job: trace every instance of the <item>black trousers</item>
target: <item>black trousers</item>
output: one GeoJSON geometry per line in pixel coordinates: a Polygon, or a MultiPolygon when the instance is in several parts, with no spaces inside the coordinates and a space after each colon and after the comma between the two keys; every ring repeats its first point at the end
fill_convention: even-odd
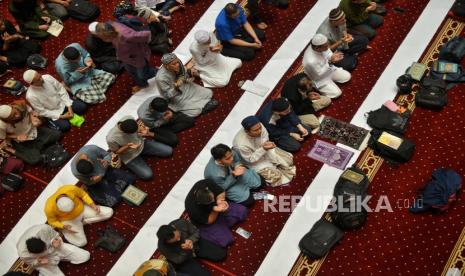
{"type": "MultiPolygon", "coordinates": [[[[272,139],[276,144],[278,147],[286,151],[293,153],[299,151],[301,146],[301,142],[298,141],[289,135],[284,135],[286,136],[282,136],[272,139]]],[[[309,133],[304,139],[305,139],[311,136],[311,134],[310,133],[312,129],[308,126],[303,124],[303,127],[306,128],[309,133]]],[[[289,132],[300,133],[297,128],[293,129],[290,129],[289,132]]]]}
{"type": "Polygon", "coordinates": [[[353,41],[352,41],[348,44],[349,48],[347,50],[343,50],[344,56],[344,58],[340,61],[336,63],[335,64],[335,65],[344,69],[350,72],[354,70],[355,69],[358,62],[358,58],[357,55],[361,52],[365,51],[367,48],[369,42],[368,38],[362,35],[358,35],[354,34],[353,37],[353,41]]]}
{"type": "Polygon", "coordinates": [[[195,118],[186,115],[182,113],[174,113],[172,119],[166,124],[158,128],[151,129],[155,134],[154,140],[161,143],[168,145],[172,147],[176,146],[178,144],[179,140],[176,133],[189,128],[193,127],[195,123],[195,118]]]}
{"type": "MultiPolygon", "coordinates": [[[[227,253],[226,249],[221,247],[206,240],[199,239],[194,248],[196,256],[199,258],[210,260],[214,262],[218,262],[224,260],[226,257],[227,253]]],[[[176,271],[179,272],[184,273],[195,276],[207,276],[211,274],[199,263],[199,261],[193,258],[181,264],[175,264],[176,271]]]]}
{"type": "MultiPolygon", "coordinates": [[[[255,56],[256,49],[249,47],[239,46],[231,44],[226,41],[222,41],[223,47],[222,54],[226,56],[237,58],[244,60],[252,60],[255,56]]],[[[254,43],[254,40],[247,32],[243,27],[241,32],[235,36],[235,38],[243,40],[250,43],[254,43]]],[[[265,35],[264,31],[259,29],[254,26],[253,28],[259,40],[263,42],[265,39],[265,35]]]]}
{"type": "Polygon", "coordinates": [[[41,152],[47,146],[56,142],[61,138],[62,134],[60,131],[44,127],[39,127],[37,137],[35,140],[20,142],[12,141],[12,145],[15,150],[15,155],[21,159],[25,162],[30,165],[34,165],[38,164],[41,160],[41,152]]]}

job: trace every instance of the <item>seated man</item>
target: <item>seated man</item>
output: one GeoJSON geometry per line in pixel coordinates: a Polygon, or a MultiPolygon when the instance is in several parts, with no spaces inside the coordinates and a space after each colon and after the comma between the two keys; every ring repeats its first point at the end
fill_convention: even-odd
{"type": "MultiPolygon", "coordinates": [[[[86,37],[85,44],[85,48],[89,53],[97,68],[101,69],[105,71],[116,75],[117,74],[121,73],[124,68],[122,62],[117,59],[116,55],[116,51],[112,44],[112,43],[104,41],[95,35],[91,33],[86,37]]],[[[89,29],[94,28],[97,23],[93,22],[94,26],[89,26],[89,29]]]]}
{"type": "Polygon", "coordinates": [[[51,14],[63,20],[67,18],[68,17],[68,13],[67,9],[71,3],[71,0],[45,0],[46,4],[45,4],[51,14]]]}
{"type": "Polygon", "coordinates": [[[200,258],[218,262],[226,258],[227,253],[225,249],[209,241],[200,238],[199,230],[189,221],[185,219],[178,219],[171,222],[167,225],[162,225],[157,232],[158,242],[158,248],[160,252],[169,262],[173,264],[177,272],[186,273],[190,275],[211,275],[195,258],[200,258]]]}
{"type": "Polygon", "coordinates": [[[312,81],[315,88],[324,95],[333,98],[339,97],[342,93],[341,89],[334,82],[343,83],[348,82],[351,78],[351,74],[347,71],[339,67],[337,67],[333,64],[342,60],[344,56],[342,52],[337,51],[333,53],[329,48],[328,39],[323,34],[317,34],[311,39],[311,44],[304,53],[303,62],[304,72],[312,81]]]}
{"type": "Polygon", "coordinates": [[[206,240],[222,247],[225,247],[235,241],[230,229],[237,223],[245,220],[247,216],[247,207],[233,202],[228,203],[225,198],[225,191],[211,180],[205,179],[195,183],[185,199],[185,208],[190,219],[199,229],[201,239],[206,240]]]}
{"type": "Polygon", "coordinates": [[[61,260],[68,261],[74,264],[80,264],[90,260],[90,253],[87,251],[71,244],[64,242],[58,233],[50,225],[44,224],[31,226],[19,239],[17,243],[17,249],[19,258],[32,268],[38,271],[41,276],[62,276],[66,275],[59,269],[58,265],[61,260]]]}
{"type": "MultiPolygon", "coordinates": [[[[172,41],[169,37],[169,29],[167,24],[163,21],[162,17],[158,12],[154,11],[149,8],[142,8],[138,10],[138,16],[146,21],[144,23],[150,31],[151,33],[151,38],[149,44],[149,46],[153,54],[164,54],[169,53],[169,49],[172,45],[172,41]]],[[[118,20],[121,22],[121,16],[118,20]]]]}
{"type": "Polygon", "coordinates": [[[347,26],[351,32],[364,35],[370,40],[374,38],[376,34],[375,29],[382,25],[383,21],[383,17],[377,14],[372,13],[376,10],[377,5],[376,2],[369,0],[341,0],[339,6],[346,16],[347,22],[347,26]]]}
{"type": "Polygon", "coordinates": [[[154,140],[173,147],[178,144],[178,138],[176,133],[194,126],[195,119],[179,112],[174,112],[169,109],[167,101],[163,98],[154,96],[149,98],[140,105],[137,111],[139,118],[150,131],[154,133],[154,140]]]}
{"type": "Polygon", "coordinates": [[[64,86],[51,75],[42,75],[34,70],[28,70],[23,73],[23,78],[26,83],[30,84],[26,94],[26,99],[28,102],[38,114],[40,116],[47,119],[51,127],[65,133],[71,129],[71,125],[69,121],[74,115],[74,113],[80,115],[84,114],[87,109],[87,105],[79,99],[75,100],[71,100],[64,86]]]}
{"type": "MultiPolygon", "coordinates": [[[[172,13],[180,9],[185,8],[184,3],[186,2],[183,0],[136,0],[135,3],[136,7],[141,8],[147,7],[154,10],[159,12],[165,16],[170,16],[171,14],[172,13]]],[[[171,19],[172,18],[168,17],[167,19],[171,19]]]]}
{"type": "Polygon", "coordinates": [[[345,13],[339,8],[337,8],[330,11],[329,17],[325,19],[316,32],[325,35],[328,39],[329,47],[332,52],[338,50],[344,53],[343,59],[333,64],[346,70],[350,71],[354,70],[357,64],[357,55],[367,49],[369,41],[364,35],[358,35],[356,34],[352,35],[347,33],[345,13]]]}
{"type": "Polygon", "coordinates": [[[108,88],[115,80],[115,75],[95,68],[96,66],[90,56],[90,54],[77,43],[72,43],[63,50],[55,61],[56,70],[66,85],[71,89],[71,93],[77,98],[88,104],[93,104],[100,103],[106,100],[105,94],[108,88]]]}
{"type": "Polygon", "coordinates": [[[254,116],[247,116],[241,123],[243,127],[235,136],[233,142],[234,149],[240,154],[244,163],[247,167],[256,171],[266,182],[271,184],[274,187],[289,183],[296,174],[296,168],[293,162],[293,155],[276,147],[275,143],[270,141],[268,135],[267,131],[260,122],[258,117],[254,116]]]}
{"type": "Polygon", "coordinates": [[[261,111],[258,117],[269,133],[271,140],[277,144],[277,146],[285,151],[292,152],[297,152],[301,146],[300,142],[303,142],[305,138],[309,136],[309,132],[311,129],[303,124],[294,112],[288,100],[284,98],[277,98],[266,105],[261,111]]]}
{"type": "Polygon", "coordinates": [[[9,4],[8,9],[10,13],[15,19],[19,25],[22,33],[34,39],[44,39],[50,35],[47,31],[52,21],[58,19],[46,11],[44,4],[39,1],[33,0],[10,0],[9,4]]]}
{"type": "Polygon", "coordinates": [[[231,76],[234,71],[242,66],[241,60],[236,58],[226,57],[221,54],[222,46],[217,40],[214,35],[202,30],[200,30],[195,33],[195,41],[191,44],[190,49],[194,63],[194,67],[198,70],[201,79],[205,87],[224,87],[229,83],[231,76]]]}
{"type": "Polygon", "coordinates": [[[0,17],[0,61],[7,63],[12,66],[16,66],[20,67],[25,66],[28,56],[38,53],[42,50],[40,44],[35,41],[29,39],[17,31],[11,22],[5,19],[0,17]]]}
{"type": "Polygon", "coordinates": [[[248,22],[243,10],[238,4],[232,3],[228,3],[218,16],[215,23],[216,35],[223,45],[222,53],[226,56],[238,58],[242,60],[252,60],[255,56],[255,51],[263,47],[262,42],[265,38],[265,34],[262,30],[252,27],[250,23],[248,22]]]}
{"type": "Polygon", "coordinates": [[[161,67],[155,79],[162,97],[168,101],[169,107],[173,112],[180,112],[190,117],[196,117],[212,110],[218,106],[218,101],[212,98],[213,94],[212,90],[203,87],[193,82],[192,76],[196,74],[196,69],[187,69],[184,66],[174,53],[170,53],[163,56],[161,60],[164,66],[161,67]]]}
{"type": "Polygon", "coordinates": [[[47,146],[56,142],[60,139],[62,135],[60,131],[44,127],[40,127],[42,123],[37,112],[33,111],[31,107],[27,105],[24,100],[19,100],[7,105],[0,105],[0,140],[4,140],[7,142],[0,144],[5,147],[3,149],[21,159],[28,164],[35,165],[42,161],[41,151],[45,149],[47,146]]]}
{"type": "Polygon", "coordinates": [[[303,72],[292,77],[286,81],[281,92],[281,97],[287,98],[291,105],[293,110],[302,122],[304,124],[315,130],[315,129],[319,128],[320,124],[319,119],[315,115],[316,112],[330,105],[332,100],[329,97],[321,95],[314,90],[312,86],[312,81],[303,72]]]}
{"type": "Polygon", "coordinates": [[[131,174],[123,170],[110,167],[112,154],[95,145],[85,145],[76,154],[71,163],[71,170],[74,176],[85,185],[88,193],[94,201],[101,205],[112,207],[121,201],[121,195],[127,186],[135,182],[135,177],[131,174]]]}
{"type": "Polygon", "coordinates": [[[144,138],[150,135],[147,128],[140,128],[135,120],[132,116],[125,116],[119,120],[117,125],[110,130],[106,137],[107,142],[110,150],[116,154],[118,154],[122,162],[138,177],[144,180],[148,180],[152,178],[153,174],[152,170],[146,163],[143,158],[143,156],[149,156],[168,157],[172,155],[172,149],[171,147],[161,143],[146,139],[144,138]]]}
{"type": "Polygon", "coordinates": [[[68,242],[80,247],[87,245],[87,239],[84,230],[84,224],[91,224],[109,219],[113,214],[113,209],[103,206],[96,205],[89,195],[82,189],[74,185],[63,185],[54,194],[47,199],[44,210],[46,215],[48,224],[56,229],[60,230],[68,242]]]}
{"type": "MultiPolygon", "coordinates": [[[[259,0],[248,0],[246,8],[249,10],[249,19],[255,24],[256,24],[259,29],[265,29],[268,27],[267,25],[262,19],[261,13],[259,7],[259,0]]],[[[289,5],[289,1],[287,0],[264,0],[261,2],[265,2],[275,6],[279,8],[284,9],[288,7],[289,5]]]]}
{"type": "Polygon", "coordinates": [[[255,201],[251,191],[256,191],[263,187],[265,183],[257,172],[252,169],[247,169],[242,163],[240,155],[224,144],[218,144],[211,149],[212,159],[211,157],[204,171],[204,178],[213,180],[215,183],[226,191],[226,196],[228,200],[241,204],[247,207],[249,207],[253,205],[255,201]]]}

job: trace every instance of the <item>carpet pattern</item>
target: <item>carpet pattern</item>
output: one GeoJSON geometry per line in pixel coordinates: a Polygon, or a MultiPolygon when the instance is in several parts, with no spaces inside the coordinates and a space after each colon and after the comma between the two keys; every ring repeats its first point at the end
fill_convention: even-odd
{"type": "MultiPolygon", "coordinates": [[[[357,275],[361,273],[365,275],[412,275],[438,275],[446,272],[448,268],[458,264],[458,268],[463,268],[463,257],[464,202],[460,199],[453,208],[442,214],[435,215],[429,214],[412,215],[408,211],[418,191],[429,178],[434,169],[440,167],[452,168],[463,176],[465,171],[462,165],[465,160],[465,155],[461,153],[464,146],[463,139],[464,132],[463,117],[465,98],[463,86],[457,86],[449,92],[450,101],[448,106],[440,112],[436,112],[414,107],[414,94],[399,97],[396,102],[400,105],[415,109],[406,137],[414,142],[417,146],[415,154],[411,161],[396,168],[384,165],[381,158],[368,149],[360,159],[358,165],[366,171],[372,181],[369,192],[375,200],[381,196],[387,196],[394,212],[371,213],[366,224],[359,230],[347,232],[341,244],[337,246],[324,258],[313,262],[301,255],[289,275],[357,275]],[[446,260],[452,250],[451,258],[446,260]],[[453,247],[458,236],[458,243],[453,247]]],[[[436,35],[420,62],[429,65],[437,58],[439,46],[452,37],[462,33],[464,24],[448,18],[436,35]]],[[[369,207],[374,207],[376,202],[371,201],[369,207]]]]}

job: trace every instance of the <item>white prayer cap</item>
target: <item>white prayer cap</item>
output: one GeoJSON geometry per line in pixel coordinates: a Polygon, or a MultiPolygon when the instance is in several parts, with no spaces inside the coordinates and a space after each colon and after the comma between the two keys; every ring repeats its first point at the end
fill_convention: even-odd
{"type": "Polygon", "coordinates": [[[315,34],[311,41],[312,45],[317,46],[321,46],[328,42],[328,40],[326,36],[322,34],[315,34]]]}
{"type": "Polygon", "coordinates": [[[37,71],[30,69],[28,70],[26,70],[23,74],[23,78],[26,83],[30,84],[33,80],[35,76],[37,73],[37,71]]]}
{"type": "Polygon", "coordinates": [[[4,119],[8,118],[11,114],[12,110],[12,107],[8,105],[1,105],[0,108],[0,119],[4,119]]]}
{"type": "Polygon", "coordinates": [[[195,39],[198,43],[203,44],[207,43],[209,41],[210,37],[209,33],[207,31],[203,30],[198,30],[195,34],[195,39]]]}
{"type": "Polygon", "coordinates": [[[95,34],[96,34],[96,30],[98,22],[93,22],[89,24],[88,28],[90,32],[90,33],[95,34]]]}
{"type": "Polygon", "coordinates": [[[66,196],[63,196],[59,198],[56,203],[57,203],[57,207],[59,211],[67,213],[72,211],[74,208],[74,202],[70,198],[66,196]]]}

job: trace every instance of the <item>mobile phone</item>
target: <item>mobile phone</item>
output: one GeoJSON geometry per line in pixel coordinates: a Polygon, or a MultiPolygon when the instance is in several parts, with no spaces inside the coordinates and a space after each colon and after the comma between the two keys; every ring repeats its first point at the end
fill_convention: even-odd
{"type": "Polygon", "coordinates": [[[238,227],[235,232],[239,234],[241,236],[247,239],[250,238],[251,234],[251,232],[247,231],[244,229],[240,227],[238,227]]]}

